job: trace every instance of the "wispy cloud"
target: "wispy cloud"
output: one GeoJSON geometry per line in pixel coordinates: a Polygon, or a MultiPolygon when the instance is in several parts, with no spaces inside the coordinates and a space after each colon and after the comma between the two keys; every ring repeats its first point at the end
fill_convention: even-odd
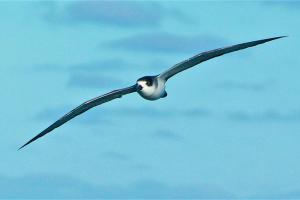
{"type": "Polygon", "coordinates": [[[229,43],[226,39],[220,37],[209,35],[196,35],[191,36],[183,35],[178,35],[173,33],[159,32],[150,32],[152,33],[147,33],[135,35],[123,38],[118,40],[112,41],[108,43],[111,47],[129,50],[138,52],[139,51],[153,52],[174,53],[196,53],[201,51],[210,50],[214,48],[218,48],[223,46],[229,43]]]}
{"type": "MultiPolygon", "coordinates": [[[[91,124],[95,123],[108,124],[113,123],[108,119],[122,117],[126,116],[127,117],[142,117],[155,119],[168,118],[179,116],[182,116],[188,118],[199,118],[210,117],[212,114],[210,110],[202,109],[198,108],[192,109],[158,109],[150,107],[132,107],[112,108],[108,109],[108,108],[103,107],[100,109],[94,109],[86,114],[85,112],[85,117],[81,117],[81,119],[75,121],[84,124],[91,124]]],[[[40,120],[55,120],[59,117],[63,116],[64,114],[68,112],[75,107],[69,106],[62,106],[50,109],[46,109],[42,111],[36,115],[35,119],[40,120]]]]}
{"type": "Polygon", "coordinates": [[[67,84],[67,86],[71,87],[84,88],[93,88],[97,89],[106,88],[112,88],[117,86],[121,86],[123,82],[120,80],[116,78],[99,75],[97,75],[93,73],[87,74],[89,73],[74,73],[73,75],[72,73],[67,84]]]}
{"type": "Polygon", "coordinates": [[[261,122],[259,121],[266,122],[298,122],[300,119],[300,111],[295,110],[293,111],[286,112],[282,112],[274,110],[266,110],[268,111],[258,112],[238,111],[229,113],[228,116],[229,119],[242,122],[261,122]]]}
{"type": "Polygon", "coordinates": [[[71,65],[67,65],[49,64],[41,64],[34,67],[32,68],[35,70],[59,71],[74,72],[84,72],[88,73],[101,72],[113,71],[122,70],[129,70],[133,69],[135,70],[137,66],[137,64],[129,62],[119,58],[106,58],[108,59],[104,59],[87,62],[84,62],[71,65]]]}
{"type": "Polygon", "coordinates": [[[232,90],[243,90],[259,92],[260,91],[264,91],[275,83],[275,81],[269,80],[270,81],[258,82],[250,82],[242,81],[244,82],[238,81],[226,81],[220,82],[215,85],[217,89],[232,90]]]}
{"type": "Polygon", "coordinates": [[[186,117],[206,117],[210,115],[210,111],[203,109],[195,108],[197,109],[181,109],[183,110],[177,109],[160,109],[149,107],[125,107],[121,109],[109,110],[105,111],[111,113],[113,113],[119,115],[134,116],[138,116],[154,118],[152,117],[154,116],[159,118],[172,117],[180,115],[186,117]]]}
{"type": "Polygon", "coordinates": [[[155,26],[159,26],[164,19],[168,17],[184,20],[187,18],[183,13],[178,10],[166,8],[162,6],[159,2],[133,1],[83,1],[79,2],[68,2],[63,5],[57,3],[47,4],[43,4],[48,8],[44,15],[45,19],[50,22],[74,24],[92,24],[96,26],[105,25],[109,25],[118,26],[123,28],[142,27],[150,26],[151,27],[155,26]]]}
{"type": "Polygon", "coordinates": [[[68,70],[73,71],[86,71],[90,72],[101,71],[110,71],[123,70],[127,70],[136,69],[137,65],[136,63],[132,63],[119,58],[115,58],[113,59],[105,59],[97,61],[89,62],[85,63],[81,63],[70,66],[69,66],[68,70]]]}
{"type": "Polygon", "coordinates": [[[184,138],[183,137],[176,133],[172,131],[168,130],[159,130],[155,132],[150,135],[151,137],[160,139],[165,140],[178,141],[180,141],[184,138]]]}
{"type": "Polygon", "coordinates": [[[94,185],[81,180],[65,176],[49,175],[32,175],[34,176],[29,176],[13,178],[0,177],[0,185],[1,189],[0,198],[57,198],[132,198],[206,198],[232,198],[235,196],[217,187],[205,185],[190,185],[170,186],[155,180],[141,180],[124,187],[116,185],[94,185]]]}
{"type": "Polygon", "coordinates": [[[131,165],[129,169],[131,170],[138,171],[146,171],[151,170],[151,166],[146,164],[138,163],[136,164],[131,165]]]}
{"type": "MultiPolygon", "coordinates": [[[[75,106],[61,106],[54,108],[50,109],[46,109],[36,114],[36,116],[34,116],[34,119],[40,121],[47,121],[50,123],[56,121],[56,120],[72,110],[73,108],[74,110],[75,106]]],[[[94,114],[94,113],[90,111],[86,113],[84,114],[86,115],[81,115],[72,120],[71,119],[72,123],[87,124],[94,124],[109,125],[113,124],[113,122],[106,117],[106,116],[102,114],[103,115],[94,114]]],[[[78,106],[81,104],[79,103],[77,106],[78,106]]]]}
{"type": "Polygon", "coordinates": [[[0,198],[20,198],[24,199],[29,198],[78,198],[93,197],[97,196],[97,188],[90,184],[80,180],[69,177],[60,176],[52,175],[33,175],[31,176],[20,177],[16,178],[0,177],[0,187],[1,189],[0,198]]]}
{"type": "Polygon", "coordinates": [[[168,62],[168,63],[162,60],[157,59],[153,60],[149,57],[150,58],[141,62],[132,61],[133,59],[129,61],[125,59],[119,58],[110,58],[92,61],[88,62],[84,62],[70,65],[46,64],[37,65],[32,68],[35,72],[38,71],[62,71],[68,73],[80,73],[93,74],[113,72],[122,72],[126,73],[134,71],[150,72],[154,73],[154,71],[160,70],[164,70],[169,67],[176,63],[168,62]]]}
{"type": "Polygon", "coordinates": [[[251,199],[299,199],[300,197],[300,190],[298,189],[287,189],[289,190],[278,189],[278,190],[272,193],[273,192],[265,192],[267,191],[262,192],[259,194],[250,195],[248,198],[251,199]]]}
{"type": "Polygon", "coordinates": [[[108,159],[120,161],[127,161],[131,160],[131,157],[130,156],[123,153],[112,151],[108,151],[103,153],[102,152],[101,156],[108,159]]]}
{"type": "Polygon", "coordinates": [[[261,2],[262,4],[262,5],[270,7],[271,6],[273,7],[278,6],[289,9],[294,10],[300,9],[300,2],[298,1],[294,1],[288,0],[286,1],[265,1],[261,2]]]}
{"type": "Polygon", "coordinates": [[[66,13],[68,20],[79,22],[102,23],[108,24],[112,24],[120,26],[139,26],[156,25],[162,20],[164,13],[162,8],[157,3],[153,2],[141,2],[119,1],[87,1],[83,2],[79,2],[73,3],[66,8],[66,13]]]}

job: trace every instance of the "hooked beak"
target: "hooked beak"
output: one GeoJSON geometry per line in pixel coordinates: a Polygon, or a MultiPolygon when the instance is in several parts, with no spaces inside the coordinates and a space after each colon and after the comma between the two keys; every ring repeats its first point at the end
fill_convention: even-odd
{"type": "Polygon", "coordinates": [[[140,85],[137,85],[137,90],[139,91],[143,89],[144,88],[140,85]]]}

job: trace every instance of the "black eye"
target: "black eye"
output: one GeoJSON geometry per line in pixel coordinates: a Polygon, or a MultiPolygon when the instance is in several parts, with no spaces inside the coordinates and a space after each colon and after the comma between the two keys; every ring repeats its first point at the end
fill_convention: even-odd
{"type": "Polygon", "coordinates": [[[147,80],[146,83],[147,86],[151,86],[152,85],[151,81],[147,80]]]}

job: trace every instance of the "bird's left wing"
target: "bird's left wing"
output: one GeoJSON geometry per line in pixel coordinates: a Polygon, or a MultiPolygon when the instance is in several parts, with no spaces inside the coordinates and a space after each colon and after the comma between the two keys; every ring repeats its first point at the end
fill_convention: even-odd
{"type": "Polygon", "coordinates": [[[121,98],[124,95],[135,92],[137,91],[136,87],[138,86],[134,85],[129,87],[117,90],[112,91],[108,93],[95,98],[87,101],[83,103],[59,119],[47,128],[41,132],[22,146],[18,149],[20,149],[24,147],[34,141],[50,132],[56,128],[62,125],[67,122],[73,118],[90,109],[94,107],[112,100],[117,98],[121,98]]]}
{"type": "Polygon", "coordinates": [[[211,59],[225,54],[244,49],[251,47],[268,42],[274,40],[285,37],[287,36],[279,36],[281,37],[276,37],[248,42],[235,45],[223,48],[221,48],[201,53],[194,56],[175,65],[166,71],[157,76],[166,81],[171,77],[178,73],[194,66],[200,63],[211,59]]]}

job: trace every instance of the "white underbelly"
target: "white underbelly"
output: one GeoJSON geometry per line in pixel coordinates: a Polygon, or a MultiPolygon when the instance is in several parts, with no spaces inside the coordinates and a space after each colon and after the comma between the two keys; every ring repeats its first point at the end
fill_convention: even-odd
{"type": "Polygon", "coordinates": [[[155,86],[152,87],[147,87],[143,88],[143,90],[138,93],[144,98],[148,100],[156,100],[164,96],[165,92],[165,84],[163,82],[159,82],[156,88],[155,86]]]}

